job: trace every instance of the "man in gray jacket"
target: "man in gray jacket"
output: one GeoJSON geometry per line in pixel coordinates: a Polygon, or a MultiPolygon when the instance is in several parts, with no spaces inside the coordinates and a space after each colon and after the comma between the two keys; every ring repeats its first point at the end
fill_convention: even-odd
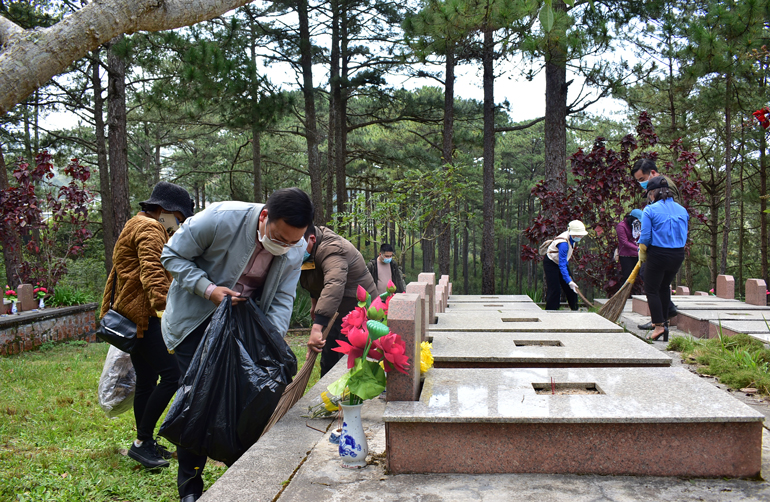
{"type": "MultiPolygon", "coordinates": [[[[164,340],[168,349],[176,354],[182,375],[186,372],[214,311],[225,296],[230,295],[234,306],[252,297],[275,327],[284,334],[288,329],[306,243],[303,236],[313,217],[313,206],[307,194],[296,187],[274,191],[265,205],[240,202],[224,202],[215,204],[185,221],[165,246],[160,261],[174,278],[167,295],[166,308],[161,322],[164,340]]],[[[203,488],[202,473],[207,458],[179,447],[178,452],[179,469],[177,481],[180,498],[185,502],[192,502],[201,496],[203,488]]]]}

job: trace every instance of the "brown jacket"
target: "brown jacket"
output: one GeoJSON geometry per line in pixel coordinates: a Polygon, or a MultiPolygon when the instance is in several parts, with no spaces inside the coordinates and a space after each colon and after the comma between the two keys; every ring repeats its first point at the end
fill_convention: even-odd
{"type": "Polygon", "coordinates": [[[104,290],[102,306],[100,316],[104,316],[110,307],[110,300],[115,276],[117,272],[117,281],[113,309],[137,324],[137,336],[141,338],[148,325],[149,317],[156,315],[156,311],[165,311],[166,297],[172,278],[170,274],[164,269],[160,261],[161,251],[168,240],[168,236],[162,224],[151,218],[139,214],[130,219],[124,227],[115,246],[113,254],[113,267],[104,290]]]}
{"type": "Polygon", "coordinates": [[[373,296],[377,295],[376,285],[360,252],[348,241],[331,230],[322,226],[315,227],[316,242],[311,253],[311,257],[302,267],[300,278],[300,285],[309,292],[312,298],[317,299],[315,314],[315,322],[325,326],[338,309],[343,297],[355,298],[359,284],[373,296]]]}

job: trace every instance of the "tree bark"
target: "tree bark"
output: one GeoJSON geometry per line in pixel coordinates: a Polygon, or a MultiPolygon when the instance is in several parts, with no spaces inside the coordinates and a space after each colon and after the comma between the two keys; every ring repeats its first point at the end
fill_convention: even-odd
{"type": "Polygon", "coordinates": [[[110,173],[105,136],[105,127],[103,111],[104,99],[100,70],[101,66],[100,48],[94,50],[91,57],[92,65],[92,83],[94,94],[94,113],[97,165],[100,181],[100,187],[102,222],[102,233],[105,251],[105,268],[108,274],[112,268],[112,258],[115,243],[113,209],[110,181],[110,173]]]}
{"type": "MultiPolygon", "coordinates": [[[[108,51],[108,113],[109,135],[109,157],[111,181],[111,193],[113,204],[113,235],[116,243],[123,227],[130,217],[128,166],[127,147],[125,77],[126,68],[123,59],[113,52],[112,47],[108,51]]],[[[122,35],[111,42],[111,46],[123,39],[122,35]]]]}
{"type": "Polygon", "coordinates": [[[725,126],[725,194],[724,221],[720,267],[720,273],[725,275],[727,267],[727,258],[729,243],[729,235],[731,224],[731,212],[732,180],[731,176],[732,166],[732,136],[731,117],[732,113],[731,106],[731,94],[730,90],[732,83],[732,76],[729,71],[726,76],[725,126]]]}
{"type": "Polygon", "coordinates": [[[468,213],[468,203],[466,199],[465,206],[465,210],[464,212],[466,216],[463,221],[463,250],[462,254],[463,260],[463,294],[469,294],[469,268],[468,264],[469,250],[469,242],[468,221],[467,217],[468,213]]]}
{"type": "MultiPolygon", "coordinates": [[[[545,181],[548,189],[563,192],[566,186],[566,127],[567,105],[566,60],[565,36],[554,33],[549,35],[545,66],[546,90],[546,104],[544,128],[545,158],[545,181]]],[[[566,12],[566,4],[561,0],[553,0],[553,11],[566,12]]]]}
{"type": "Polygon", "coordinates": [[[315,102],[315,92],[312,73],[312,44],[310,36],[308,6],[307,0],[298,0],[297,5],[297,11],[299,18],[299,24],[300,38],[299,42],[300,54],[300,63],[302,70],[302,91],[304,100],[305,122],[305,134],[308,153],[308,167],[311,189],[311,196],[315,209],[315,223],[322,224],[326,222],[323,204],[322,179],[320,156],[318,146],[318,135],[315,102]]]}
{"type": "Polygon", "coordinates": [[[483,64],[483,86],[484,92],[483,111],[484,115],[483,138],[483,224],[481,258],[482,264],[482,294],[495,294],[494,217],[494,162],[495,142],[494,119],[494,76],[493,72],[494,58],[494,32],[490,26],[485,26],[482,58],[483,64]]]}
{"type": "Polygon", "coordinates": [[[91,2],[50,27],[25,30],[5,18],[0,19],[0,109],[1,116],[55,76],[64,71],[73,62],[83,57],[89,52],[119,35],[134,33],[138,31],[161,31],[187,26],[213,18],[246,4],[251,0],[103,0],[96,2],[91,2]]]}

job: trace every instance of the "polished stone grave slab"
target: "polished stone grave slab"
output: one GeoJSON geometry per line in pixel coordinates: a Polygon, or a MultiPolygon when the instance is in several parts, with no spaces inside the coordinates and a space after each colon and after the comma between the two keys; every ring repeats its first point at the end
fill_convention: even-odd
{"type": "Polygon", "coordinates": [[[572,312],[554,313],[545,311],[511,310],[499,312],[474,311],[460,312],[445,312],[437,315],[437,323],[429,326],[429,334],[433,331],[458,331],[481,332],[495,331],[504,332],[550,332],[557,333],[580,332],[624,332],[623,328],[594,313],[582,313],[572,312]]]}
{"type": "Polygon", "coordinates": [[[721,328],[723,336],[733,336],[740,333],[746,334],[765,343],[770,343],[770,329],[765,322],[754,320],[728,320],[724,321],[709,321],[709,338],[715,338],[721,328]]]}
{"type": "Polygon", "coordinates": [[[449,303],[466,303],[470,302],[479,303],[488,303],[491,301],[497,303],[530,302],[533,300],[527,295],[451,295],[449,298],[449,303]]]}
{"type": "Polygon", "coordinates": [[[496,311],[521,310],[544,311],[538,305],[532,302],[506,303],[480,303],[471,302],[467,303],[449,303],[446,309],[445,313],[472,311],[496,311]]]}
{"type": "Polygon", "coordinates": [[[427,374],[420,400],[413,402],[388,402],[383,416],[386,426],[388,466],[392,474],[413,473],[553,473],[706,477],[757,477],[761,470],[762,425],[765,416],[719,390],[683,368],[625,368],[447,369],[435,368],[427,374]],[[593,393],[563,395],[569,389],[593,393]],[[552,385],[557,394],[548,393],[552,385]]]}
{"type": "Polygon", "coordinates": [[[679,309],[677,319],[677,328],[693,336],[701,338],[706,337],[716,337],[716,329],[710,329],[710,321],[750,321],[764,323],[765,319],[770,323],[770,310],[759,311],[751,310],[732,311],[718,310],[690,310],[687,306],[679,309]]]}
{"type": "Polygon", "coordinates": [[[671,359],[662,352],[629,333],[477,333],[470,335],[465,332],[442,332],[433,334],[432,350],[435,368],[478,368],[599,367],[671,366],[671,359]]]}

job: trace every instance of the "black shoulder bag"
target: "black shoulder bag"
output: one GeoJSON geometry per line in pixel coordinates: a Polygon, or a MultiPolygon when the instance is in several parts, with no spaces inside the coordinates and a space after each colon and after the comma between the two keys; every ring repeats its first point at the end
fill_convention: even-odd
{"type": "Polygon", "coordinates": [[[114,300],[116,284],[118,279],[115,267],[113,269],[114,280],[110,300],[110,308],[103,318],[101,319],[99,327],[96,331],[96,335],[104,341],[127,353],[131,353],[135,345],[137,338],[137,328],[136,324],[116,311],[112,307],[114,300]]]}

